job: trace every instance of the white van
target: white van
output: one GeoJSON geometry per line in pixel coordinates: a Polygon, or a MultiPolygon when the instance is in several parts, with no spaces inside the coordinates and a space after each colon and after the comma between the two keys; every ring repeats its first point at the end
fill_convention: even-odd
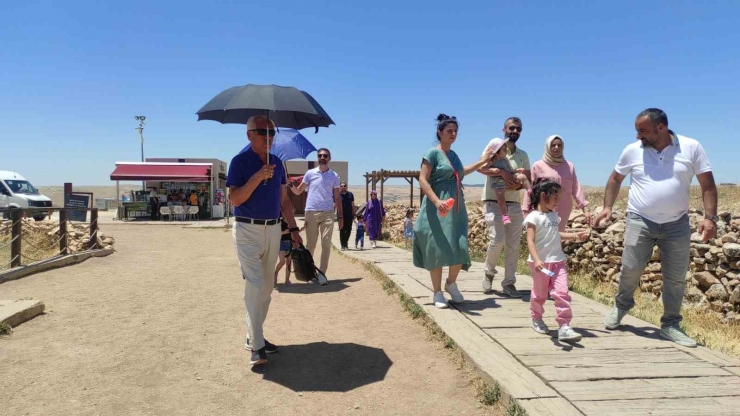
{"type": "MultiPolygon", "coordinates": [[[[18,173],[10,171],[0,171],[0,208],[23,208],[52,207],[52,200],[46,196],[40,194],[38,190],[28,181],[18,173]]],[[[39,213],[33,217],[38,221],[42,220],[49,214],[43,214],[39,213]]]]}

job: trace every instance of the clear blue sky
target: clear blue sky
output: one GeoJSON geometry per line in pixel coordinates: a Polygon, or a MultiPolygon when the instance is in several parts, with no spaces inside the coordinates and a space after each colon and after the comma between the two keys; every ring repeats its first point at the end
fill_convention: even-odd
{"type": "MultiPolygon", "coordinates": [[[[454,149],[465,162],[474,162],[489,139],[500,134],[504,119],[515,114],[524,120],[524,131],[519,143],[533,161],[540,159],[546,136],[560,133],[566,140],[566,157],[575,164],[582,183],[603,186],[622,148],[634,139],[633,117],[644,108],[655,106],[667,111],[672,130],[700,140],[708,151],[718,181],[740,181],[738,170],[740,117],[740,31],[738,2],[587,2],[455,2],[289,2],[152,2],[6,1],[0,3],[0,170],[16,170],[38,185],[60,185],[68,180],[78,185],[109,185],[115,161],[136,161],[141,157],[134,115],[147,115],[145,154],[151,157],[216,157],[227,161],[246,144],[243,126],[196,120],[195,112],[212,97],[228,87],[250,83],[295,86],[312,94],[338,124],[315,134],[309,129],[302,131],[318,147],[330,147],[335,160],[350,160],[350,184],[362,184],[362,173],[375,169],[418,169],[421,156],[434,140],[434,120],[439,111],[459,117],[462,126],[454,149]]],[[[474,173],[464,182],[481,184],[483,177],[474,173]]]]}

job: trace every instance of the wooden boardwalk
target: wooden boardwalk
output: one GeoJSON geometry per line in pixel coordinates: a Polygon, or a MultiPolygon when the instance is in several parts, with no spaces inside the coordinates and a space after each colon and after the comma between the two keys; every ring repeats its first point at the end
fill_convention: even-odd
{"type": "MultiPolygon", "coordinates": [[[[494,280],[494,293],[484,294],[481,287],[484,265],[475,262],[468,272],[461,272],[457,285],[467,300],[463,303],[447,310],[437,310],[431,303],[431,284],[428,272],[413,267],[411,253],[382,242],[377,249],[371,250],[367,250],[342,252],[348,256],[373,263],[419,304],[457,344],[475,367],[484,377],[499,383],[507,398],[513,398],[532,415],[740,415],[740,361],[703,347],[692,349],[682,347],[658,337],[659,328],[628,315],[619,330],[611,331],[604,329],[603,319],[609,307],[571,292],[574,317],[571,326],[583,335],[583,341],[571,344],[558,342],[552,301],[546,302],[544,319],[550,329],[549,336],[537,334],[530,328],[529,295],[533,280],[528,276],[517,275],[517,287],[524,295],[522,299],[509,299],[499,293],[500,279],[494,280]]],[[[339,233],[336,228],[332,239],[335,247],[339,248],[339,233]]]]}

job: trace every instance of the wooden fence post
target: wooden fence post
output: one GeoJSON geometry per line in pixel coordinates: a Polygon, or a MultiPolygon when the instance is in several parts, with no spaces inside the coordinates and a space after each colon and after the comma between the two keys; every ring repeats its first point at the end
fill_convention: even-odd
{"type": "Polygon", "coordinates": [[[59,211],[59,217],[60,227],[59,229],[60,241],[59,245],[60,249],[60,255],[68,255],[68,246],[67,223],[67,211],[63,209],[59,211]]]}
{"type": "Polygon", "coordinates": [[[370,182],[369,177],[369,173],[367,173],[365,174],[366,190],[366,202],[370,201],[369,200],[369,186],[370,182]]]}
{"type": "Polygon", "coordinates": [[[384,183],[386,179],[385,176],[385,170],[383,169],[381,169],[380,174],[381,179],[380,180],[380,200],[382,201],[384,197],[384,183]]]}
{"type": "Polygon", "coordinates": [[[413,188],[414,178],[413,176],[409,179],[410,178],[406,178],[410,185],[410,208],[413,208],[413,202],[414,204],[413,197],[414,192],[413,188]]]}
{"type": "Polygon", "coordinates": [[[22,228],[22,223],[21,219],[22,215],[22,210],[16,208],[11,211],[12,228],[11,237],[11,268],[19,267],[21,266],[22,228]]]}
{"type": "Polygon", "coordinates": [[[98,210],[99,209],[95,208],[91,210],[91,221],[89,233],[89,249],[97,249],[97,241],[98,235],[97,237],[98,225],[98,210]]]}

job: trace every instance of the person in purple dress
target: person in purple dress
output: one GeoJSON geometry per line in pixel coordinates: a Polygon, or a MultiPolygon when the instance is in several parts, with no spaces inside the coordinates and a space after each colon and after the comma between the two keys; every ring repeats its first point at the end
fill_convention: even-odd
{"type": "Polygon", "coordinates": [[[382,220],[385,218],[386,212],[383,206],[383,202],[377,198],[377,192],[373,189],[370,194],[371,198],[367,203],[364,215],[367,233],[371,244],[371,248],[376,248],[376,242],[380,237],[382,220]]]}

